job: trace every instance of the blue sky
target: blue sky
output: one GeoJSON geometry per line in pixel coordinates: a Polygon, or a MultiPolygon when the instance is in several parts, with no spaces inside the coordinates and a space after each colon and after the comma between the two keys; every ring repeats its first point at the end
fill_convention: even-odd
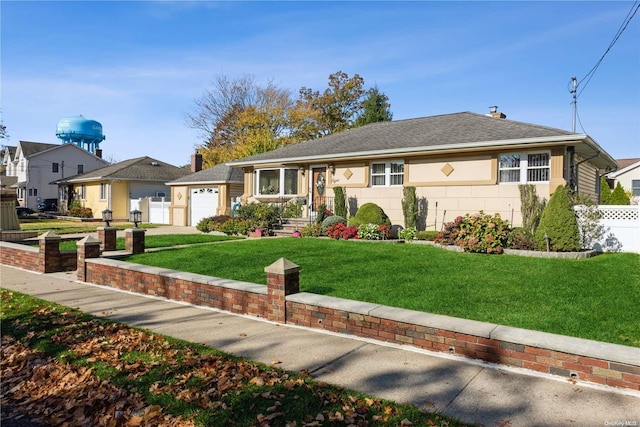
{"type": "MultiPolygon", "coordinates": [[[[118,161],[146,155],[177,165],[187,164],[195,146],[201,142],[198,133],[185,125],[185,115],[194,109],[194,100],[210,87],[216,74],[238,77],[249,73],[262,83],[271,80],[295,94],[301,86],[324,90],[330,74],[339,70],[364,77],[366,87],[377,85],[389,98],[395,120],[466,111],[487,114],[489,106],[497,105],[510,119],[571,130],[572,108],[568,88],[572,75],[582,80],[604,53],[635,3],[629,1],[509,2],[270,2],[20,1],[1,1],[1,97],[2,119],[14,146],[19,140],[58,143],[54,133],[59,119],[80,114],[102,123],[106,139],[101,145],[105,157],[118,161]]],[[[615,158],[640,157],[640,16],[635,16],[588,83],[579,86],[577,133],[587,133],[615,158]]]]}

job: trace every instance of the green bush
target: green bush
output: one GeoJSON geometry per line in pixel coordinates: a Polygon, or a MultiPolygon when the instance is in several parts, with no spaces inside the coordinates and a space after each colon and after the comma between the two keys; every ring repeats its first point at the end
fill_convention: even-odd
{"type": "Polygon", "coordinates": [[[326,204],[322,203],[320,204],[319,204],[317,208],[316,219],[316,223],[318,224],[322,224],[322,223],[327,216],[329,216],[326,204]]]}
{"type": "Polygon", "coordinates": [[[521,203],[522,223],[522,228],[524,232],[528,234],[530,239],[532,239],[539,224],[542,213],[546,203],[545,199],[540,200],[536,192],[536,187],[532,184],[524,184],[519,186],[521,203]]]}
{"type": "Polygon", "coordinates": [[[287,201],[283,209],[282,214],[282,218],[298,218],[302,217],[303,208],[303,204],[297,199],[292,199],[287,201]]]}
{"type": "Polygon", "coordinates": [[[536,245],[533,236],[529,231],[522,228],[514,228],[512,236],[512,241],[509,247],[510,249],[527,250],[535,250],[536,245]]]}
{"type": "Polygon", "coordinates": [[[253,202],[239,207],[236,211],[237,216],[246,218],[252,220],[257,228],[261,228],[265,230],[273,229],[278,221],[278,212],[275,207],[267,203],[257,203],[253,202]]]}
{"type": "Polygon", "coordinates": [[[228,235],[248,235],[250,231],[256,229],[255,222],[247,218],[233,217],[221,224],[218,231],[220,231],[228,235]]]}
{"type": "Polygon", "coordinates": [[[333,226],[338,223],[347,224],[347,222],[345,218],[337,215],[332,215],[327,217],[322,221],[321,228],[322,233],[325,233],[328,228],[328,227],[333,226]]]}
{"type": "Polygon", "coordinates": [[[346,199],[345,188],[337,186],[333,188],[335,198],[334,201],[334,206],[335,214],[342,217],[347,218],[347,212],[346,199]]]}
{"type": "Polygon", "coordinates": [[[481,211],[472,215],[467,214],[463,217],[458,217],[452,222],[446,224],[444,229],[436,238],[434,242],[449,245],[454,244],[461,247],[467,252],[490,253],[502,253],[504,249],[511,244],[512,231],[507,221],[501,219],[500,214],[490,215],[481,211]]]}
{"type": "Polygon", "coordinates": [[[321,228],[319,225],[315,224],[307,224],[300,232],[301,236],[304,237],[319,237],[321,234],[321,228]]]}
{"type": "Polygon", "coordinates": [[[605,205],[609,204],[609,198],[611,197],[612,191],[607,180],[605,176],[603,175],[600,180],[600,204],[605,205]]]}
{"type": "Polygon", "coordinates": [[[607,204],[612,205],[630,205],[630,199],[621,185],[619,181],[615,187],[608,200],[607,204]]]}
{"type": "Polygon", "coordinates": [[[220,216],[207,217],[200,220],[196,226],[197,229],[202,232],[220,231],[221,226],[227,221],[233,218],[227,215],[218,215],[220,216]]]}
{"type": "Polygon", "coordinates": [[[437,236],[438,236],[439,232],[435,230],[427,230],[425,231],[417,231],[415,238],[418,240],[434,241],[437,236]]]}
{"type": "Polygon", "coordinates": [[[569,190],[562,186],[558,186],[552,195],[549,202],[543,211],[539,226],[535,234],[535,243],[538,250],[547,251],[547,246],[545,237],[545,233],[549,239],[549,251],[566,252],[579,251],[581,247],[581,241],[579,228],[574,210],[570,201],[569,190]]]}
{"type": "Polygon", "coordinates": [[[408,240],[412,240],[416,239],[417,233],[418,233],[415,227],[408,227],[403,229],[398,232],[398,237],[401,239],[408,240]]]}
{"type": "Polygon", "coordinates": [[[75,206],[70,209],[68,215],[72,217],[83,218],[93,218],[93,216],[91,208],[87,208],[79,206],[75,206]]]}
{"type": "Polygon", "coordinates": [[[385,225],[389,228],[391,228],[391,223],[388,217],[381,208],[377,205],[373,203],[366,203],[360,207],[356,213],[356,215],[349,220],[349,225],[353,226],[357,226],[370,223],[378,225],[385,225]]]}
{"type": "Polygon", "coordinates": [[[405,228],[415,228],[417,223],[418,217],[418,202],[416,194],[416,188],[412,186],[408,186],[403,188],[403,198],[401,202],[403,211],[404,220],[404,224],[405,228]]]}

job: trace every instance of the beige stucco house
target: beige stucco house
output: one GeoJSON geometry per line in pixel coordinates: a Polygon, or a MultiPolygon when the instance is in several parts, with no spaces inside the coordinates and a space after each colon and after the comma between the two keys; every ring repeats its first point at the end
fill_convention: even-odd
{"type": "Polygon", "coordinates": [[[244,170],[243,201],[279,201],[285,198],[298,198],[305,201],[308,215],[314,215],[317,208],[323,202],[330,206],[334,194],[331,188],[338,186],[346,188],[350,215],[363,203],[375,202],[387,213],[393,224],[403,225],[402,205],[403,187],[414,186],[423,203],[422,224],[428,229],[440,229],[442,223],[453,220],[456,216],[481,211],[498,214],[518,226],[521,222],[519,184],[529,183],[535,185],[539,196],[547,199],[558,185],[567,185],[597,200],[598,193],[599,171],[616,169],[615,160],[589,136],[539,125],[508,120],[504,114],[495,111],[487,115],[465,112],[404,120],[376,123],[228,163],[244,170]]]}

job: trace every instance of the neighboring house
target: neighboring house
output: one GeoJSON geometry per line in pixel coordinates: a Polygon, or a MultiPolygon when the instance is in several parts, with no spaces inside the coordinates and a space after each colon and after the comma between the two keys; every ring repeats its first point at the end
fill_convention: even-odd
{"type": "Polygon", "coordinates": [[[136,200],[147,197],[169,197],[170,188],[165,182],[181,177],[190,173],[187,169],[177,167],[146,156],[127,160],[83,174],[56,181],[66,201],[78,200],[82,207],[91,208],[94,218],[101,218],[103,210],[110,209],[113,213],[113,219],[128,219],[132,200],[136,200]]]}
{"type": "Polygon", "coordinates": [[[108,164],[105,160],[73,144],[51,144],[23,141],[19,141],[17,147],[7,147],[3,161],[6,165],[6,177],[16,177],[17,182],[10,187],[17,188],[18,203],[22,206],[36,209],[39,199],[59,199],[58,188],[52,181],[103,167],[108,164]]]}
{"type": "Polygon", "coordinates": [[[607,178],[614,187],[619,182],[624,189],[630,191],[632,197],[640,198],[640,158],[634,158],[630,159],[617,159],[618,168],[616,171],[608,173],[607,178]]]}
{"type": "Polygon", "coordinates": [[[202,157],[197,153],[192,155],[191,168],[194,173],[167,183],[171,188],[171,197],[170,216],[172,225],[187,226],[196,226],[201,219],[217,215],[229,215],[232,210],[233,201],[243,195],[243,169],[235,168],[222,164],[201,171],[202,157]]]}
{"type": "Polygon", "coordinates": [[[0,150],[0,190],[8,190],[12,186],[17,183],[17,176],[7,176],[7,169],[13,158],[15,156],[16,146],[3,146],[0,150]]]}
{"type": "Polygon", "coordinates": [[[538,125],[508,120],[504,114],[493,110],[489,116],[468,112],[370,124],[318,139],[288,146],[273,151],[226,163],[230,166],[243,168],[245,172],[243,201],[273,201],[285,198],[305,199],[311,217],[322,202],[331,205],[334,186],[345,187],[350,216],[361,205],[368,202],[376,203],[387,213],[393,224],[404,225],[401,202],[405,186],[415,186],[418,198],[423,198],[421,224],[427,228],[440,229],[443,222],[452,221],[456,216],[481,211],[499,214],[516,225],[521,225],[519,184],[534,183],[539,197],[548,199],[557,186],[567,184],[596,201],[599,193],[599,169],[610,170],[616,168],[615,160],[589,136],[538,125]]]}

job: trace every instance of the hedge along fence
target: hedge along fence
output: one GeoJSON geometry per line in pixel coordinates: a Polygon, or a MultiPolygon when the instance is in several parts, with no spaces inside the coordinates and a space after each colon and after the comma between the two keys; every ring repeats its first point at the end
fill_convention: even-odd
{"type": "MultiPolygon", "coordinates": [[[[337,333],[415,347],[431,351],[442,352],[499,364],[523,368],[567,378],[640,391],[640,349],[636,348],[503,326],[492,324],[318,295],[299,291],[299,267],[283,258],[265,269],[267,276],[267,286],[129,263],[124,261],[99,257],[98,242],[87,238],[78,242],[78,278],[83,281],[138,293],[215,308],[233,313],[266,318],[271,321],[321,329],[337,333]]],[[[24,251],[24,257],[34,256],[34,249],[22,245],[12,251],[24,251]]],[[[3,246],[3,264],[5,259],[3,246]]]]}

